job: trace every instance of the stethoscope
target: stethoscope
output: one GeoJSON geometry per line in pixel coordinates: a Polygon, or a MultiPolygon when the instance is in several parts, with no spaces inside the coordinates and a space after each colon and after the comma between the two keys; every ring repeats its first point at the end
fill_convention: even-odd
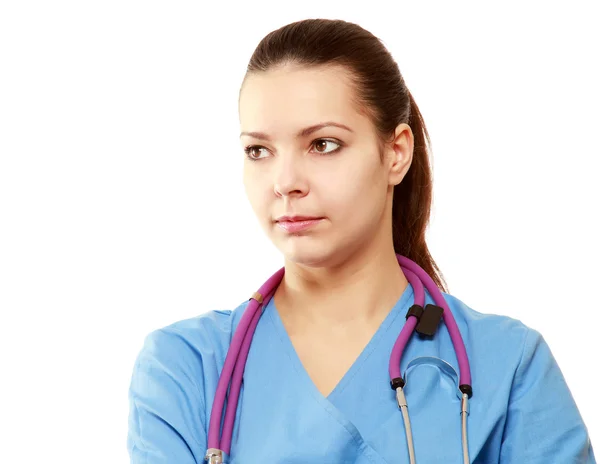
{"type": "MultiPolygon", "coordinates": [[[[441,292],[427,273],[413,261],[397,253],[397,258],[403,272],[414,291],[414,304],[409,310],[406,316],[406,321],[392,350],[389,365],[390,382],[392,389],[396,391],[397,404],[403,416],[410,460],[410,464],[415,464],[415,455],[407,403],[403,389],[406,383],[400,372],[400,364],[403,352],[414,330],[432,336],[441,316],[448,329],[458,362],[460,374],[459,384],[457,393],[461,399],[462,444],[464,464],[469,464],[467,431],[468,401],[472,394],[470,367],[464,343],[455,320],[441,292]],[[423,308],[425,298],[424,285],[432,296],[436,305],[428,305],[423,308]]],[[[233,429],[244,370],[253,335],[261,315],[283,278],[285,267],[274,274],[253,294],[233,336],[218,383],[211,413],[208,435],[208,449],[204,459],[210,464],[223,464],[230,452],[233,429]],[[228,388],[229,392],[221,436],[220,426],[228,388]]],[[[456,372],[449,364],[442,361],[446,368],[456,372]]]]}

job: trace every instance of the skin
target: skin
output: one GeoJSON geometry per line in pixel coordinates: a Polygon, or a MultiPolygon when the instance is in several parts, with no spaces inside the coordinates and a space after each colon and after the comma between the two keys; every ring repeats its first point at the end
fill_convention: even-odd
{"type": "Polygon", "coordinates": [[[371,338],[409,284],[396,259],[392,237],[392,203],[394,186],[401,182],[412,162],[414,142],[412,131],[406,123],[397,126],[394,140],[385,146],[382,163],[374,126],[352,103],[353,90],[342,67],[303,68],[286,65],[263,73],[247,75],[240,93],[239,110],[241,132],[264,132],[271,140],[245,135],[240,137],[242,147],[255,146],[248,153],[258,161],[249,160],[244,152],[243,180],[248,200],[263,230],[284,256],[285,276],[273,297],[280,316],[307,370],[311,371],[310,353],[330,353],[334,345],[344,357],[328,364],[313,361],[312,378],[321,378],[319,389],[324,393],[329,392],[371,338]],[[285,213],[324,217],[319,224],[299,233],[287,233],[274,220],[285,213]],[[353,132],[336,127],[326,127],[301,138],[295,136],[301,129],[326,121],[333,121],[347,125],[353,132]],[[334,373],[330,367],[338,366],[334,373]]]}

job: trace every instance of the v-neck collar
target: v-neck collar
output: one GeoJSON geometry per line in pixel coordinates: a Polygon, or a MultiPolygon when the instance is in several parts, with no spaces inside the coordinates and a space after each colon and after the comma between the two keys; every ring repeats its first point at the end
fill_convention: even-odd
{"type": "Polygon", "coordinates": [[[377,347],[382,338],[398,316],[406,309],[414,294],[412,287],[409,283],[396,303],[387,315],[365,347],[332,391],[326,397],[320,392],[304,367],[297,353],[289,336],[277,309],[273,297],[264,310],[269,318],[272,322],[287,354],[293,365],[294,371],[296,371],[307,388],[309,388],[315,396],[319,397],[331,403],[337,396],[341,394],[372,353],[377,347]]]}

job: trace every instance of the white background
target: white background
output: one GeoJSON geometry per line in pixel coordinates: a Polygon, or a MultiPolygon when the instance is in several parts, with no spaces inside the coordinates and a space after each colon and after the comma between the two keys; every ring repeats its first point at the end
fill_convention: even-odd
{"type": "Polygon", "coordinates": [[[423,114],[433,142],[434,206],[427,242],[454,295],[479,312],[511,315],[543,333],[567,380],[596,448],[600,448],[600,422],[597,390],[599,286],[599,91],[597,2],[560,4],[521,2],[472,3],[442,2],[335,2],[258,2],[201,6],[202,2],[112,1],[31,2],[13,0],[0,5],[0,395],[0,462],[128,463],[126,448],[129,382],[134,360],[150,330],[215,309],[234,309],[283,264],[282,257],[261,231],[246,199],[241,178],[242,159],[237,108],[238,90],[251,54],[263,35],[292,21],[313,17],[337,18],[356,22],[381,38],[396,60],[423,114]]]}

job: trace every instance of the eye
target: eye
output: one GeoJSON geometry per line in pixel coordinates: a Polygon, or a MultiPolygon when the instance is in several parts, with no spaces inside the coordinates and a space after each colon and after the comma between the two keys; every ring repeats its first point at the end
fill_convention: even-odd
{"type": "MultiPolygon", "coordinates": [[[[334,153],[340,150],[342,146],[340,142],[332,140],[326,139],[316,139],[311,146],[327,147],[327,144],[333,144],[339,146],[332,150],[327,151],[323,151],[319,149],[315,150],[316,153],[324,155],[329,155],[334,153]]],[[[255,151],[266,150],[266,148],[262,146],[258,145],[251,145],[244,148],[244,151],[248,159],[253,161],[257,161],[261,159],[260,157],[253,156],[255,151]]]]}
{"type": "Polygon", "coordinates": [[[325,154],[330,154],[336,152],[341,146],[342,145],[332,140],[322,139],[318,139],[314,142],[318,142],[320,144],[329,144],[327,143],[338,145],[338,148],[335,149],[330,151],[323,151],[317,150],[318,153],[325,154]]]}
{"type": "Polygon", "coordinates": [[[259,151],[265,148],[257,145],[252,145],[244,148],[244,151],[248,159],[255,161],[261,158],[258,158],[251,155],[255,151],[259,151]]]}

